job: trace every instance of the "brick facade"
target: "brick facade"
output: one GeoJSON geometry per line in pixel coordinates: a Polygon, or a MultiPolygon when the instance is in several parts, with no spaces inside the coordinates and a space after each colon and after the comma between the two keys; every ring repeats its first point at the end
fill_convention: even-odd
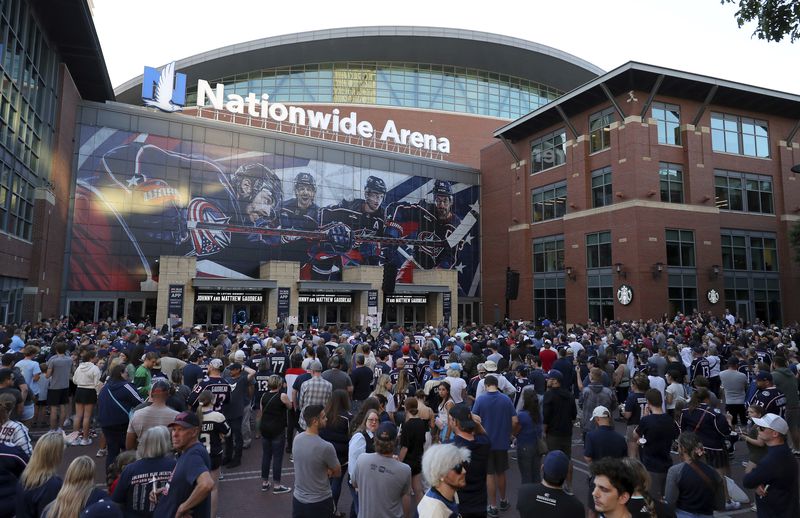
{"type": "Polygon", "coordinates": [[[665,238],[666,229],[693,230],[698,310],[721,314],[725,307],[725,271],[714,274],[711,267],[722,265],[721,228],[774,233],[777,239],[780,292],[783,323],[800,319],[800,309],[793,303],[800,290],[800,267],[793,259],[787,236],[792,224],[800,220],[800,182],[790,168],[800,162],[799,138],[785,144],[797,120],[769,113],[745,111],[711,103],[702,113],[697,127],[688,124],[702,108],[702,102],[678,97],[655,96],[655,101],[679,105],[681,145],[659,145],[657,128],[649,107],[644,120],[639,116],[650,93],[643,89],[614,96],[625,115],[624,121],[617,112],[609,129],[610,147],[590,154],[589,115],[612,106],[608,99],[602,99],[567,117],[578,133],[577,139],[562,120],[509,143],[522,161],[519,166],[501,141],[481,151],[483,231],[484,320],[491,320],[494,304],[504,307],[505,267],[520,271],[520,296],[510,304],[510,318],[535,319],[545,315],[534,315],[532,240],[557,234],[564,236],[564,266],[573,267],[575,279],[565,278],[566,322],[584,322],[588,319],[586,234],[610,230],[614,293],[622,283],[634,287],[633,303],[625,307],[614,298],[614,319],[657,318],[668,311],[668,279],[665,238]],[[714,169],[771,176],[774,208],[772,215],[720,210],[715,205],[714,169]],[[769,158],[757,158],[712,151],[711,111],[766,120],[769,128],[769,158]],[[567,130],[566,163],[531,175],[531,141],[561,128],[567,130]],[[532,193],[536,188],[564,181],[567,186],[566,216],[533,224],[532,193]],[[682,165],[684,204],[661,202],[659,182],[659,162],[682,165]],[[612,204],[592,209],[591,183],[593,171],[610,166],[612,173],[612,204]],[[712,287],[722,298],[713,306],[705,296],[712,287]],[[615,272],[614,264],[620,263],[624,277],[615,272]],[[662,274],[654,272],[658,262],[664,265],[662,274]]]}

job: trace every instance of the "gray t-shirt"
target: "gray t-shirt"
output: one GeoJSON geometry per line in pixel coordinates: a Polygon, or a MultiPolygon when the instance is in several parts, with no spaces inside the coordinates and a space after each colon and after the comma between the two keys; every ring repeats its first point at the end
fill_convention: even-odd
{"type": "Polygon", "coordinates": [[[338,369],[330,369],[322,373],[322,378],[326,380],[332,384],[334,390],[340,389],[345,390],[353,384],[348,374],[338,369]]]}
{"type": "Polygon", "coordinates": [[[725,404],[745,404],[746,391],[748,386],[748,380],[747,375],[737,370],[725,369],[720,374],[721,385],[724,390],[725,404]]]}
{"type": "Polygon", "coordinates": [[[332,444],[315,435],[304,432],[296,436],[293,443],[292,451],[295,473],[295,480],[294,497],[301,503],[310,504],[320,502],[332,497],[332,493],[329,479],[327,475],[327,470],[339,466],[335,450],[332,444]]]}
{"type": "Polygon", "coordinates": [[[73,363],[71,357],[55,355],[47,360],[48,370],[52,368],[53,372],[49,380],[49,390],[56,390],[69,388],[69,383],[71,376],[71,371],[73,363]]]}
{"type": "Polygon", "coordinates": [[[359,505],[358,518],[403,518],[402,496],[410,493],[411,485],[411,467],[392,458],[383,456],[377,453],[361,454],[356,462],[355,479],[359,495],[359,505]]]}

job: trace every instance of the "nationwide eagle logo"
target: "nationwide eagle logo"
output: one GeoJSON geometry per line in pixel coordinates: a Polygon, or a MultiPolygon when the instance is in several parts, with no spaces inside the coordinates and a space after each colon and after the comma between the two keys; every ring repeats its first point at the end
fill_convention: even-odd
{"type": "Polygon", "coordinates": [[[142,88],[142,99],[146,106],[153,107],[165,112],[173,112],[182,110],[186,99],[186,75],[181,73],[175,73],[175,62],[171,62],[160,70],[145,66],[142,88]]]}

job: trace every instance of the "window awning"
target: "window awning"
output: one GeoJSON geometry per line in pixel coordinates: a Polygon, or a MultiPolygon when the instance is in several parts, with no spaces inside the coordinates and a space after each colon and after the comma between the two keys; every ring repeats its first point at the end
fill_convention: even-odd
{"type": "Polygon", "coordinates": [[[277,288],[277,281],[272,280],[250,279],[237,279],[215,278],[193,278],[192,283],[193,287],[197,288],[227,290],[233,289],[242,290],[256,290],[273,289],[277,288]]]}
{"type": "Polygon", "coordinates": [[[443,293],[451,291],[450,287],[445,285],[433,285],[413,284],[397,283],[395,286],[395,293],[411,293],[415,294],[420,293],[443,293]]]}
{"type": "Polygon", "coordinates": [[[350,282],[328,281],[298,281],[298,290],[303,292],[308,291],[313,292],[317,291],[326,292],[340,292],[363,291],[373,289],[371,283],[350,282]]]}

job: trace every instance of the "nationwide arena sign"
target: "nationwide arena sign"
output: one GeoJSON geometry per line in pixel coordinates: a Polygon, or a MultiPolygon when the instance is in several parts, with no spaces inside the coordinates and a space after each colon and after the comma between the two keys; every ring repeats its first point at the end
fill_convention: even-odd
{"type": "MultiPolygon", "coordinates": [[[[269,93],[258,94],[251,92],[244,96],[233,93],[225,93],[225,84],[217,83],[213,88],[207,80],[199,79],[197,83],[197,93],[196,106],[202,108],[208,104],[213,108],[231,113],[293,124],[305,127],[369,139],[377,136],[378,140],[421,149],[450,154],[450,142],[448,138],[397,127],[396,123],[390,118],[386,121],[381,131],[377,134],[373,124],[367,120],[359,120],[357,112],[353,111],[343,117],[338,108],[327,112],[274,102],[269,102],[269,93]]],[[[142,98],[146,106],[150,106],[166,112],[181,111],[186,105],[186,75],[175,71],[175,61],[159,69],[145,66],[142,87],[142,98]]]]}

